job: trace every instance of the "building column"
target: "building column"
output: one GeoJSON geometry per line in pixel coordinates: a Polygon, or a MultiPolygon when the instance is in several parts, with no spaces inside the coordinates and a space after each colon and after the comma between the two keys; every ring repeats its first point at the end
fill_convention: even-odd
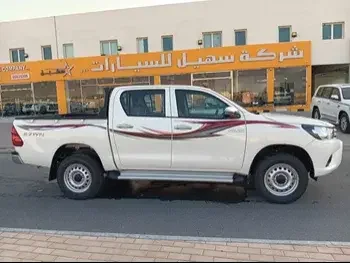
{"type": "Polygon", "coordinates": [[[306,66],[306,102],[308,110],[310,110],[310,106],[313,94],[312,93],[312,66],[306,66]]]}
{"type": "Polygon", "coordinates": [[[60,81],[56,81],[56,88],[57,100],[59,112],[59,114],[67,114],[68,110],[67,103],[67,98],[66,94],[65,81],[61,80],[60,81]]]}
{"type": "Polygon", "coordinates": [[[274,93],[275,75],[275,69],[273,68],[268,68],[267,71],[267,103],[272,106],[274,105],[274,93]]]}
{"type": "MultiPolygon", "coordinates": [[[[156,109],[157,111],[161,111],[162,110],[161,106],[162,108],[162,104],[161,97],[160,96],[156,96],[155,99],[155,103],[156,109]]],[[[161,85],[161,80],[160,76],[154,76],[154,85],[161,85]]]]}
{"type": "Polygon", "coordinates": [[[161,85],[161,80],[160,76],[154,76],[154,85],[161,85]]]}
{"type": "Polygon", "coordinates": [[[235,71],[234,72],[235,86],[235,92],[238,93],[239,91],[239,71],[237,70],[235,71]]]}

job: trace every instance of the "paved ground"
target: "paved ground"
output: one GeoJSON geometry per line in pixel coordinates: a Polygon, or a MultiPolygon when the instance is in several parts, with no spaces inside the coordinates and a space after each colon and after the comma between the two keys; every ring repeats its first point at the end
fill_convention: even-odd
{"type": "Polygon", "coordinates": [[[12,123],[11,123],[7,120],[1,120],[0,118],[0,150],[5,148],[9,148],[12,147],[11,138],[11,131],[12,123]]]}
{"type": "Polygon", "coordinates": [[[183,261],[200,262],[241,262],[252,261],[275,262],[307,262],[350,261],[350,244],[345,245],[327,244],[312,245],[263,243],[206,242],[194,241],[145,238],[116,237],[77,235],[61,235],[45,233],[31,233],[5,232],[0,234],[0,261],[21,261],[64,262],[68,261],[75,262],[101,261],[144,262],[164,262],[168,261],[173,262],[183,261]]]}
{"type": "Polygon", "coordinates": [[[79,231],[169,235],[186,236],[264,239],[338,241],[350,241],[350,229],[349,225],[350,211],[349,195],[350,191],[350,174],[348,166],[350,155],[346,150],[342,165],[335,175],[322,178],[318,183],[311,181],[308,190],[302,199],[291,205],[274,205],[263,202],[252,191],[246,200],[241,189],[230,187],[217,190],[170,186],[161,190],[151,189],[141,195],[133,196],[126,189],[112,184],[106,189],[104,197],[98,199],[86,201],[74,201],[63,198],[56,182],[47,183],[47,171],[29,167],[13,164],[8,155],[0,154],[0,227],[16,228],[49,229],[79,231]]]}

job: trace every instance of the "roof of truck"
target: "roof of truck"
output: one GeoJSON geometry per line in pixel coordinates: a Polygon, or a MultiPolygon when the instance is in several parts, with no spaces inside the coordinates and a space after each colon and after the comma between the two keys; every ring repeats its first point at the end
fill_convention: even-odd
{"type": "Polygon", "coordinates": [[[329,84],[321,85],[317,88],[326,87],[337,87],[341,88],[346,87],[350,87],[350,83],[339,83],[335,84],[329,84]]]}

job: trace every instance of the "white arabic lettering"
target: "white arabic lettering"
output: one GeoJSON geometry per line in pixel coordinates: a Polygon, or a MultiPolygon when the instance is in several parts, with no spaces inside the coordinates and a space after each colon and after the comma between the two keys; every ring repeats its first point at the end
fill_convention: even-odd
{"type": "Polygon", "coordinates": [[[161,55],[161,61],[145,61],[143,64],[140,60],[137,64],[137,66],[121,66],[121,59],[118,55],[116,66],[117,64],[117,69],[122,70],[134,70],[143,69],[156,68],[160,68],[171,67],[172,65],[172,54],[168,53],[167,56],[164,54],[161,55]]]}
{"type": "Polygon", "coordinates": [[[277,57],[275,53],[271,52],[267,52],[266,53],[267,49],[261,49],[257,52],[257,56],[255,57],[250,57],[250,55],[247,51],[243,51],[240,57],[240,61],[242,62],[249,61],[268,61],[273,60],[277,57]]]}
{"type": "Polygon", "coordinates": [[[180,68],[184,68],[188,66],[193,66],[196,68],[201,65],[220,64],[229,63],[233,63],[234,61],[234,56],[232,55],[224,56],[220,56],[218,60],[215,56],[210,55],[205,57],[205,59],[201,58],[198,58],[198,61],[194,62],[188,62],[187,59],[187,55],[186,53],[182,53],[182,58],[177,60],[177,66],[180,68]]]}
{"type": "Polygon", "coordinates": [[[282,62],[285,60],[292,59],[299,59],[304,57],[304,52],[303,50],[299,50],[295,45],[286,55],[282,52],[281,52],[279,57],[279,61],[282,62]]]}

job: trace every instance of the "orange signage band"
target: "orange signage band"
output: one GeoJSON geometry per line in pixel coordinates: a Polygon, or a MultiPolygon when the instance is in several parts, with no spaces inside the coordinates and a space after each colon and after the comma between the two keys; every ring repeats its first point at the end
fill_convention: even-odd
{"type": "Polygon", "coordinates": [[[171,75],[202,72],[213,72],[235,70],[248,70],[287,67],[294,67],[307,66],[311,65],[311,41],[301,42],[281,43],[226,47],[199,49],[139,54],[132,54],[64,59],[5,64],[0,64],[0,84],[10,84],[51,81],[74,80],[97,78],[110,78],[140,76],[150,76],[171,75]]]}

